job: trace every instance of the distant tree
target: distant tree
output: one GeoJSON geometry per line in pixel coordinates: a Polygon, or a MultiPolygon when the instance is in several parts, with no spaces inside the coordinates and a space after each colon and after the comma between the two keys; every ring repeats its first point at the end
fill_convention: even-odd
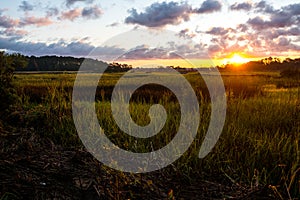
{"type": "Polygon", "coordinates": [[[273,58],[271,57],[267,58],[268,60],[268,64],[272,63],[273,62],[273,58]]]}
{"type": "Polygon", "coordinates": [[[281,62],[280,58],[275,57],[274,60],[275,63],[281,63],[281,62]]]}
{"type": "Polygon", "coordinates": [[[287,58],[283,61],[286,63],[289,63],[293,62],[293,59],[289,58],[287,58]]]}
{"type": "Polygon", "coordinates": [[[268,65],[272,63],[273,62],[273,58],[271,57],[267,57],[269,58],[265,58],[261,60],[261,63],[265,64],[263,65],[268,65]]]}

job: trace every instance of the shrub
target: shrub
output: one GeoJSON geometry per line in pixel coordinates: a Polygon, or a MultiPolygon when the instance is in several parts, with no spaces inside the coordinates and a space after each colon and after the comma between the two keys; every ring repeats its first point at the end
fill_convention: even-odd
{"type": "Polygon", "coordinates": [[[14,104],[17,100],[18,98],[12,82],[13,82],[14,70],[16,66],[20,66],[23,67],[26,65],[26,61],[25,57],[20,55],[21,54],[15,54],[9,55],[4,52],[0,52],[0,103],[0,113],[2,117],[5,112],[6,112],[10,105],[14,104]]]}

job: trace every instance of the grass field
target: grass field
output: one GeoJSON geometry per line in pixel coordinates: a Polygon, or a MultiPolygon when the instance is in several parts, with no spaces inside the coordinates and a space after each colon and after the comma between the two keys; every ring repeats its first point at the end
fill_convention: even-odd
{"type": "MultiPolygon", "coordinates": [[[[187,152],[170,167],[164,169],[166,173],[181,173],[191,184],[198,179],[219,180],[221,176],[226,182],[237,185],[244,185],[253,189],[266,186],[275,198],[282,199],[299,198],[300,190],[300,151],[299,147],[300,131],[300,80],[280,77],[279,73],[269,72],[257,72],[246,73],[224,72],[222,75],[226,90],[227,98],[227,116],[222,135],[211,153],[203,159],[198,159],[198,153],[210,119],[210,98],[206,87],[201,77],[195,73],[190,73],[183,75],[190,82],[196,93],[200,107],[200,123],[197,136],[187,152]]],[[[9,116],[11,123],[16,123],[26,127],[31,127],[43,137],[51,139],[54,143],[64,147],[81,149],[82,145],[79,139],[73,122],[71,104],[73,86],[76,74],[66,74],[15,74],[14,84],[21,102],[15,106],[16,111],[9,116]]],[[[159,134],[148,139],[137,139],[124,134],[115,123],[111,113],[110,104],[111,93],[117,81],[123,74],[119,73],[103,74],[96,95],[96,108],[100,125],[104,128],[107,135],[114,143],[123,148],[135,152],[146,152],[163,147],[172,140],[178,129],[180,117],[180,107],[171,91],[158,85],[147,85],[138,89],[131,98],[130,111],[132,118],[137,124],[144,126],[151,122],[147,112],[152,104],[159,103],[165,107],[168,115],[166,124],[159,134]]],[[[142,77],[131,76],[132,79],[137,79],[142,77]]],[[[173,188],[175,195],[177,191],[173,188]]]]}

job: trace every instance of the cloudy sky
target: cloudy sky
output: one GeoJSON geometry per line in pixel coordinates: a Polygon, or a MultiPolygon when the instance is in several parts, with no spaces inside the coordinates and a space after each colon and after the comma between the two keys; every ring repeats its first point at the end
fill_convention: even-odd
{"type": "Polygon", "coordinates": [[[282,1],[268,0],[264,1],[208,0],[173,1],[161,0],[150,0],[146,1],[134,0],[112,0],[108,1],[90,0],[60,0],[44,1],[32,0],[28,1],[16,0],[0,0],[0,49],[12,52],[18,52],[28,55],[55,55],[88,56],[93,49],[97,48],[97,54],[102,60],[110,61],[117,56],[123,55],[124,59],[137,61],[154,59],[169,60],[177,60],[179,55],[185,58],[197,60],[213,59],[218,63],[236,53],[249,58],[260,58],[268,56],[289,57],[300,56],[300,5],[299,0],[288,0],[282,1]],[[150,34],[160,42],[152,43],[150,34]],[[149,34],[144,37],[138,35],[142,34],[149,34]],[[130,51],[124,57],[123,53],[130,51]]]}

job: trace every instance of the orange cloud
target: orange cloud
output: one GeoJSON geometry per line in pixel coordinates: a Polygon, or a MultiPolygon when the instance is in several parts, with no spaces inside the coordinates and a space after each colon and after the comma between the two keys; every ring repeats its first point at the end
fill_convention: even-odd
{"type": "Polygon", "coordinates": [[[82,9],[78,8],[74,9],[73,9],[69,11],[63,12],[62,13],[61,17],[59,18],[64,19],[70,20],[72,21],[77,18],[81,16],[82,12],[82,9]]]}
{"type": "Polygon", "coordinates": [[[24,26],[27,25],[35,25],[39,27],[42,26],[47,26],[53,23],[54,22],[49,19],[50,18],[45,17],[37,18],[39,17],[29,16],[30,17],[26,17],[21,20],[20,25],[24,26]]]}

